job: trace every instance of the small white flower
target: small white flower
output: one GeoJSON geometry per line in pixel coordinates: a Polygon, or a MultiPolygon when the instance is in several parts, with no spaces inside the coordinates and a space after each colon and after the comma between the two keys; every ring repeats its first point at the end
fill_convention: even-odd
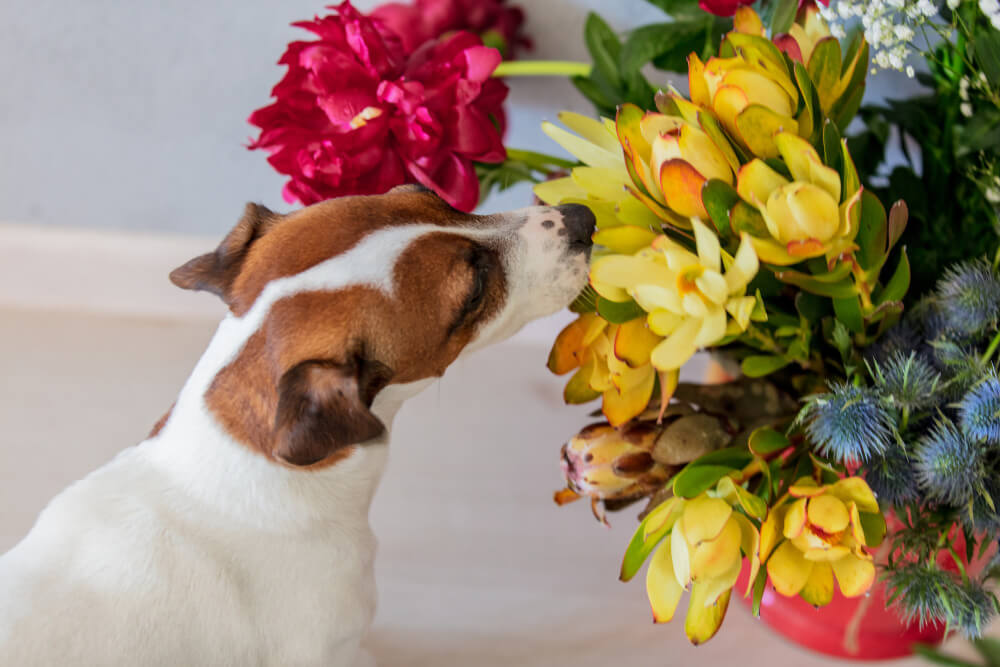
{"type": "Polygon", "coordinates": [[[992,25],[995,29],[1000,30],[1000,12],[989,17],[992,25]]]}
{"type": "Polygon", "coordinates": [[[954,10],[958,8],[961,2],[961,0],[947,0],[947,5],[949,9],[954,10]]]}
{"type": "Polygon", "coordinates": [[[979,5],[982,12],[988,16],[991,16],[996,13],[1000,12],[1000,1],[996,0],[979,0],[979,5]]]}
{"type": "Polygon", "coordinates": [[[830,24],[830,29],[831,35],[838,39],[846,38],[846,31],[842,25],[838,23],[830,24]]]}
{"type": "Polygon", "coordinates": [[[912,78],[914,78],[915,74],[915,69],[911,66],[907,66],[906,69],[906,73],[907,77],[912,78]]]}
{"type": "Polygon", "coordinates": [[[965,102],[969,102],[969,92],[970,82],[968,77],[964,77],[960,80],[959,87],[959,95],[961,100],[965,102]]]}
{"type": "Polygon", "coordinates": [[[971,117],[973,114],[973,109],[971,104],[967,102],[960,104],[960,110],[964,117],[971,117]]]}
{"type": "Polygon", "coordinates": [[[984,192],[986,198],[990,203],[995,204],[1000,203],[1000,188],[992,187],[986,189],[985,194],[984,192]]]}
{"type": "Polygon", "coordinates": [[[930,0],[919,0],[918,5],[917,5],[921,14],[922,14],[926,17],[934,17],[937,13],[937,9],[934,3],[930,0]]]}

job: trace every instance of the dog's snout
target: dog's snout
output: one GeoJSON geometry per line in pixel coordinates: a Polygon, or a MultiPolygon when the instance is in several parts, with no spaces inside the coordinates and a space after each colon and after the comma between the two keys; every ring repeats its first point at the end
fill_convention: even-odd
{"type": "Polygon", "coordinates": [[[592,245],[592,236],[595,230],[596,218],[589,208],[581,204],[565,204],[557,207],[563,218],[563,224],[567,232],[569,244],[573,247],[588,248],[592,245]]]}

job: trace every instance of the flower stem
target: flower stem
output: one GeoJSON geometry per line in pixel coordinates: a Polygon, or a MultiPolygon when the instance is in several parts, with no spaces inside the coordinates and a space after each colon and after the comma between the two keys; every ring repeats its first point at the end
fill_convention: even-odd
{"type": "Polygon", "coordinates": [[[992,340],[988,347],[981,357],[980,364],[985,365],[990,359],[1000,345],[1000,332],[998,332],[992,340]]]}
{"type": "Polygon", "coordinates": [[[493,73],[493,77],[518,76],[586,76],[590,74],[591,64],[571,61],[506,61],[499,64],[493,73]]]}

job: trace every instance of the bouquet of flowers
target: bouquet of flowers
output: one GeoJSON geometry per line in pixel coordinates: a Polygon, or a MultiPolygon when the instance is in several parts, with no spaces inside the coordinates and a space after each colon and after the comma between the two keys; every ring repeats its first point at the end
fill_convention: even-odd
{"type": "Polygon", "coordinates": [[[646,502],[621,566],[621,579],[630,580],[646,565],[646,591],[656,622],[670,621],[688,590],[684,627],[692,643],[708,641],[721,626],[732,592],[749,597],[756,614],[766,587],[822,608],[835,596],[861,597],[879,580],[906,622],[940,623],[976,638],[1000,608],[988,584],[1000,571],[988,558],[1000,534],[1000,379],[994,362],[1000,341],[1000,286],[997,207],[1000,201],[1000,7],[995,0],[877,0],[866,4],[837,0],[824,7],[793,0],[648,0],[670,15],[661,23],[637,27],[622,41],[598,15],[588,17],[584,37],[593,63],[501,61],[522,43],[520,11],[499,0],[418,0],[417,6],[387,5],[365,17],[345,2],[332,15],[301,24],[320,40],[292,43],[282,60],[289,72],[273,91],[276,101],[250,117],[263,131],[250,147],[268,149],[272,165],[291,177],[285,196],[307,203],[339,194],[381,192],[404,181],[420,181],[466,211],[491,190],[529,179],[544,203],[584,203],[598,219],[589,286],[570,307],[577,316],[556,338],[547,365],[556,374],[570,374],[563,396],[568,403],[600,402],[604,421],[585,427],[561,449],[566,488],[555,494],[560,504],[586,496],[598,518],[640,500],[646,502]],[[594,117],[565,112],[541,130],[572,157],[562,158],[503,146],[503,75],[567,75],[595,108],[594,117]],[[866,79],[882,69],[903,71],[929,89],[926,95],[863,107],[866,79]],[[709,350],[728,374],[721,384],[680,382],[680,371],[698,350],[709,350]],[[642,72],[649,65],[687,79],[654,86],[642,72]]]}

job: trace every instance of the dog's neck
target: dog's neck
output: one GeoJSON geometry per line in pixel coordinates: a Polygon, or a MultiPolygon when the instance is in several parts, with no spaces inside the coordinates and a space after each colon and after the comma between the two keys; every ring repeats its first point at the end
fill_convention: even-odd
{"type": "Polygon", "coordinates": [[[252,311],[243,317],[227,316],[222,322],[185,385],[162,429],[144,445],[152,461],[171,478],[171,488],[208,508],[225,513],[231,519],[275,531],[315,531],[324,524],[367,522],[368,509],[386,463],[388,442],[393,421],[404,400],[423,389],[431,380],[405,385],[390,385],[376,396],[371,409],[387,428],[378,439],[354,446],[350,455],[333,465],[314,470],[293,468],[270,459],[239,441],[224,428],[204,399],[214,379],[242,347],[255,329],[252,311]]]}

